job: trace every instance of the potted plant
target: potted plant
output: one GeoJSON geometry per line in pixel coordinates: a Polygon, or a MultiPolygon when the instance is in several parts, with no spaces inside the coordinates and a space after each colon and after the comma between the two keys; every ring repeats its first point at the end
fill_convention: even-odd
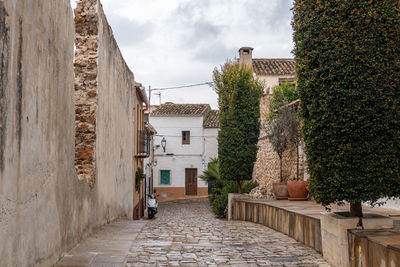
{"type": "Polygon", "coordinates": [[[289,196],[289,198],[288,199],[293,201],[296,200],[300,201],[301,200],[308,200],[308,185],[306,181],[300,180],[289,180],[288,182],[287,180],[287,185],[289,196]]]}
{"type": "Polygon", "coordinates": [[[269,119],[266,124],[266,135],[274,150],[278,154],[280,165],[280,182],[273,183],[273,192],[277,200],[288,199],[289,194],[288,193],[287,185],[283,178],[282,168],[283,154],[287,148],[290,142],[290,140],[287,129],[287,121],[289,114],[289,110],[285,108],[278,111],[278,116],[274,116],[269,119]]]}
{"type": "MultiPolygon", "coordinates": [[[[266,125],[267,137],[272,145],[274,151],[278,154],[280,162],[280,183],[273,183],[273,190],[277,199],[287,199],[290,194],[288,190],[288,184],[284,181],[282,173],[282,166],[283,154],[289,146],[293,145],[297,147],[297,181],[299,178],[299,147],[301,140],[301,120],[297,113],[299,102],[299,93],[296,84],[287,83],[273,88],[273,96],[271,100],[271,110],[274,110],[268,114],[268,120],[266,125]]],[[[304,185],[300,180],[298,183],[290,181],[289,184],[304,185]]],[[[292,197],[296,198],[297,195],[292,197]]],[[[297,188],[300,186],[294,186],[297,188]]]]}
{"type": "Polygon", "coordinates": [[[295,103],[297,104],[287,108],[289,113],[287,116],[286,123],[286,128],[288,133],[290,144],[296,147],[296,179],[287,181],[288,190],[289,196],[289,200],[308,200],[308,185],[306,181],[300,180],[299,169],[299,147],[301,143],[302,136],[301,131],[301,120],[297,113],[297,106],[299,102],[295,103]]]}

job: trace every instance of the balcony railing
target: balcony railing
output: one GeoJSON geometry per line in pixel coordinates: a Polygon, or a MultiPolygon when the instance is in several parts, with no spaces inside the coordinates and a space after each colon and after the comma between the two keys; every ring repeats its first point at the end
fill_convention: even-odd
{"type": "Polygon", "coordinates": [[[137,152],[136,157],[148,157],[150,154],[150,135],[148,131],[144,130],[140,130],[137,132],[138,136],[138,145],[137,143],[138,148],[137,152]]]}

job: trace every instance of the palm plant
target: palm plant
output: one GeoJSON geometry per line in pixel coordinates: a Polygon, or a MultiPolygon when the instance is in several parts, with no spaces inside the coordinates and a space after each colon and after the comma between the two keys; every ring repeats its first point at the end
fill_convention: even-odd
{"type": "Polygon", "coordinates": [[[218,158],[212,158],[210,162],[208,164],[208,169],[204,171],[202,175],[199,177],[211,185],[214,184],[216,180],[220,179],[219,167],[219,163],[218,158]]]}

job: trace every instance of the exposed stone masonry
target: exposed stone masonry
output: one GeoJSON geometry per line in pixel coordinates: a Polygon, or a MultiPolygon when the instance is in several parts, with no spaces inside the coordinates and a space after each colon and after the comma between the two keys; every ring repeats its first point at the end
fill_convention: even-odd
{"type": "Polygon", "coordinates": [[[95,154],[96,140],[96,127],[97,93],[97,69],[98,47],[98,27],[97,0],[78,0],[75,12],[75,22],[76,26],[75,43],[76,46],[74,67],[75,75],[75,111],[76,115],[75,126],[75,166],[79,180],[86,179],[90,187],[93,188],[95,182],[96,170],[95,154]]]}
{"type": "MultiPolygon", "coordinates": [[[[261,129],[258,145],[257,159],[254,167],[253,178],[258,182],[259,186],[253,189],[250,195],[255,198],[265,198],[270,199],[274,198],[272,191],[272,184],[279,181],[280,171],[279,157],[266,137],[266,133],[261,129]]],[[[295,179],[297,174],[297,154],[296,147],[292,147],[283,152],[283,176],[285,181],[295,179]]],[[[270,107],[271,95],[265,95],[260,99],[261,121],[265,123],[267,115],[270,111],[270,107]]],[[[300,144],[299,159],[299,177],[302,179],[304,172],[305,157],[300,144]]]]}

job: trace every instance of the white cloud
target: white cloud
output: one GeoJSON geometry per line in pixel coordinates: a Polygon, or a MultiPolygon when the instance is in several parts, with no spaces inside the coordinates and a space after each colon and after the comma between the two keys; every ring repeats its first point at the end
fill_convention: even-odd
{"type": "MultiPolygon", "coordinates": [[[[242,46],[251,46],[255,48],[253,56],[258,58],[269,57],[291,57],[292,43],[291,15],[292,0],[138,0],[101,0],[102,4],[121,50],[128,64],[135,74],[136,79],[148,87],[167,87],[206,82],[211,81],[213,69],[224,63],[226,59],[236,57],[238,49],[242,46]]],[[[217,105],[217,97],[211,88],[205,86],[194,88],[162,91],[162,101],[193,103],[210,103],[215,109],[217,105]]],[[[158,97],[153,95],[154,103],[158,103],[158,97]]]]}

